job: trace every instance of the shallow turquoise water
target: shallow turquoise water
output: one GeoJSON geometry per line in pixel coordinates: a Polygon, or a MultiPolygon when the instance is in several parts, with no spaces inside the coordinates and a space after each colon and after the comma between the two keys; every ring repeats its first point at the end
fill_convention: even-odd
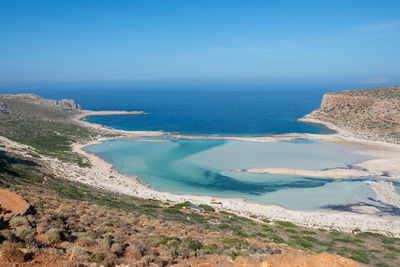
{"type": "Polygon", "coordinates": [[[355,196],[374,197],[374,193],[363,179],[342,180],[322,179],[296,176],[242,173],[234,172],[235,169],[271,167],[278,167],[312,169],[319,169],[340,167],[366,160],[366,156],[350,153],[354,147],[344,146],[301,140],[294,142],[263,143],[228,140],[204,140],[180,139],[167,142],[146,142],[130,140],[114,140],[90,146],[87,150],[98,155],[112,164],[122,173],[134,176],[140,176],[140,181],[149,184],[153,189],[181,194],[189,194],[208,195],[224,197],[240,197],[261,203],[278,205],[293,209],[315,209],[328,205],[351,204],[355,196]]]}

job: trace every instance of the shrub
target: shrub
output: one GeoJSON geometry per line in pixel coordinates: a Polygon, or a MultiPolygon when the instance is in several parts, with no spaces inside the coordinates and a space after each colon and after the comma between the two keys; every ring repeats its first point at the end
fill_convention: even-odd
{"type": "Polygon", "coordinates": [[[228,224],[224,223],[222,224],[221,224],[217,227],[220,229],[225,230],[230,228],[230,226],[228,224]]]}
{"type": "Polygon", "coordinates": [[[275,221],[275,223],[281,226],[289,228],[295,228],[298,226],[290,222],[284,221],[275,221]]]}
{"type": "Polygon", "coordinates": [[[149,203],[145,203],[143,204],[142,204],[138,207],[147,208],[152,208],[150,209],[156,208],[160,208],[160,206],[153,204],[149,203]]]}
{"type": "Polygon", "coordinates": [[[239,236],[242,237],[246,238],[250,236],[246,233],[242,231],[244,230],[240,229],[237,229],[239,230],[236,230],[234,234],[239,236]]]}
{"type": "Polygon", "coordinates": [[[8,241],[4,241],[1,247],[2,251],[2,254],[4,258],[11,262],[20,262],[24,261],[24,254],[17,248],[15,243],[12,243],[8,241]]]}
{"type": "Polygon", "coordinates": [[[114,253],[106,253],[105,258],[102,260],[101,265],[105,267],[109,267],[120,266],[119,263],[120,262],[117,257],[114,253]]]}
{"type": "Polygon", "coordinates": [[[41,250],[43,253],[57,256],[62,256],[64,254],[63,251],[63,250],[51,247],[47,248],[44,248],[41,250]]]}
{"type": "Polygon", "coordinates": [[[136,244],[129,246],[127,249],[128,252],[133,255],[133,256],[136,260],[140,260],[144,255],[144,250],[145,250],[143,245],[137,244],[136,244]]]}
{"type": "Polygon", "coordinates": [[[285,240],[282,238],[278,236],[273,236],[270,238],[272,242],[280,244],[278,243],[285,243],[285,240]]]}
{"type": "Polygon", "coordinates": [[[371,263],[370,262],[369,258],[366,255],[362,254],[356,254],[358,255],[353,255],[348,258],[355,260],[356,261],[357,261],[367,264],[371,263]]]}
{"type": "Polygon", "coordinates": [[[184,257],[182,258],[187,258],[191,256],[197,256],[197,252],[201,249],[203,248],[203,244],[199,241],[195,239],[188,237],[189,238],[184,238],[181,242],[178,252],[179,256],[184,257]]]}
{"type": "Polygon", "coordinates": [[[95,253],[89,256],[87,260],[89,262],[97,263],[101,263],[106,257],[106,254],[102,252],[99,252],[95,253]]]}
{"type": "Polygon", "coordinates": [[[393,246],[388,245],[383,247],[385,247],[385,248],[391,251],[396,253],[400,253],[400,249],[393,246]]]}
{"type": "Polygon", "coordinates": [[[16,245],[16,247],[20,249],[25,248],[25,244],[22,242],[17,242],[16,245]]]}
{"type": "Polygon", "coordinates": [[[92,245],[96,242],[95,241],[90,235],[90,233],[86,232],[78,232],[71,235],[76,236],[77,240],[83,242],[85,244],[92,245]]]}
{"type": "Polygon", "coordinates": [[[67,248],[67,253],[75,256],[87,256],[88,254],[85,248],[82,247],[77,245],[72,244],[72,245],[67,248]]]}
{"type": "Polygon", "coordinates": [[[61,231],[57,229],[53,228],[47,232],[45,236],[47,241],[51,244],[58,243],[62,241],[61,231]]]}
{"type": "Polygon", "coordinates": [[[301,231],[300,232],[300,233],[305,234],[315,235],[318,234],[314,231],[303,230],[301,231]]]}
{"type": "Polygon", "coordinates": [[[39,246],[39,244],[37,240],[33,238],[32,239],[28,239],[25,244],[25,247],[29,250],[34,253],[36,253],[40,251],[39,246]]]}
{"type": "Polygon", "coordinates": [[[28,219],[26,217],[20,216],[15,216],[11,218],[9,222],[10,226],[13,227],[25,226],[28,227],[29,225],[28,219]]]}
{"type": "Polygon", "coordinates": [[[301,247],[308,249],[312,249],[313,247],[314,246],[310,243],[300,238],[296,239],[295,243],[301,247]]]}
{"type": "Polygon", "coordinates": [[[36,232],[40,234],[41,234],[45,233],[48,229],[48,226],[46,224],[42,223],[41,223],[37,225],[36,228],[36,232]]]}
{"type": "Polygon", "coordinates": [[[29,228],[25,226],[22,226],[15,229],[16,236],[20,238],[22,240],[26,240],[31,233],[31,232],[30,228],[29,228]]]}
{"type": "Polygon", "coordinates": [[[266,225],[262,225],[263,230],[267,232],[274,232],[274,230],[270,227],[266,225]]]}
{"type": "Polygon", "coordinates": [[[174,208],[181,209],[183,207],[188,207],[193,205],[194,204],[188,201],[185,201],[185,202],[177,204],[173,206],[174,208]]]}
{"type": "Polygon", "coordinates": [[[215,209],[212,207],[208,205],[204,204],[201,204],[197,206],[199,206],[199,207],[204,209],[204,211],[210,213],[215,212],[215,209]]]}
{"type": "Polygon", "coordinates": [[[111,247],[114,251],[118,252],[122,252],[124,249],[124,248],[123,244],[119,243],[113,243],[111,247]]]}
{"type": "Polygon", "coordinates": [[[356,238],[352,239],[353,238],[335,238],[334,240],[339,242],[346,243],[355,244],[362,243],[366,242],[364,240],[356,238]]]}
{"type": "Polygon", "coordinates": [[[12,242],[16,242],[17,241],[17,237],[16,237],[14,232],[10,230],[6,229],[0,231],[1,234],[0,239],[2,242],[5,238],[5,240],[8,240],[12,242]]]}
{"type": "Polygon", "coordinates": [[[338,237],[341,236],[341,233],[337,231],[332,231],[331,230],[330,235],[334,237],[338,237]]]}

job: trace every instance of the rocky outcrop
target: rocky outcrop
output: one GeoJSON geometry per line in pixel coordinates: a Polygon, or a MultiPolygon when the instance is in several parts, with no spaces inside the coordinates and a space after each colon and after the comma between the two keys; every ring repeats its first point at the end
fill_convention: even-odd
{"type": "Polygon", "coordinates": [[[66,109],[77,109],[81,110],[81,106],[76,104],[74,100],[70,99],[55,100],[49,99],[43,99],[42,104],[49,106],[66,109]]]}
{"type": "Polygon", "coordinates": [[[11,218],[12,216],[25,215],[29,212],[31,207],[28,202],[27,202],[20,196],[6,189],[0,189],[0,218],[7,220],[11,218]]]}
{"type": "Polygon", "coordinates": [[[400,86],[391,87],[359,90],[353,90],[324,94],[320,108],[307,115],[307,117],[329,122],[333,123],[352,132],[357,137],[382,141],[395,142],[400,143],[400,86]]]}
{"type": "Polygon", "coordinates": [[[13,99],[18,99],[23,101],[29,103],[51,107],[62,109],[78,110],[82,109],[81,105],[75,103],[75,101],[71,99],[64,99],[60,100],[46,99],[41,97],[34,94],[11,94],[7,95],[0,95],[4,98],[13,99]]]}

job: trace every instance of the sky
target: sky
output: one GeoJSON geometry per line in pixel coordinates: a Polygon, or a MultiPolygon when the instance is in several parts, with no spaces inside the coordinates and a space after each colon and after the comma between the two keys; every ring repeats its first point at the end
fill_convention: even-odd
{"type": "Polygon", "coordinates": [[[39,83],[119,82],[208,81],[254,82],[263,83],[335,83],[346,82],[369,86],[400,83],[400,0],[375,1],[365,0],[306,1],[178,0],[108,1],[94,0],[44,1],[0,0],[0,85],[15,86],[19,84],[39,83]]]}

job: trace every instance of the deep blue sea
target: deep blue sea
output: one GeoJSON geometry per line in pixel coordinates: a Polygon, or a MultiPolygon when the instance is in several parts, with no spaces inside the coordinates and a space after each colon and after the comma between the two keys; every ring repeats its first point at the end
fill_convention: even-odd
{"type": "Polygon", "coordinates": [[[103,89],[60,89],[32,90],[26,91],[20,90],[11,92],[33,92],[43,97],[56,99],[67,98],[73,98],[86,109],[95,110],[142,110],[149,114],[141,115],[98,116],[87,118],[88,121],[105,125],[114,128],[128,130],[159,130],[192,134],[248,135],[276,134],[296,132],[305,133],[329,133],[330,131],[320,125],[297,122],[293,120],[299,118],[319,107],[324,91],[322,89],[302,87],[279,87],[261,88],[243,87],[242,89],[216,88],[209,88],[194,90],[177,89],[147,88],[117,89],[113,88],[103,89]]]}

